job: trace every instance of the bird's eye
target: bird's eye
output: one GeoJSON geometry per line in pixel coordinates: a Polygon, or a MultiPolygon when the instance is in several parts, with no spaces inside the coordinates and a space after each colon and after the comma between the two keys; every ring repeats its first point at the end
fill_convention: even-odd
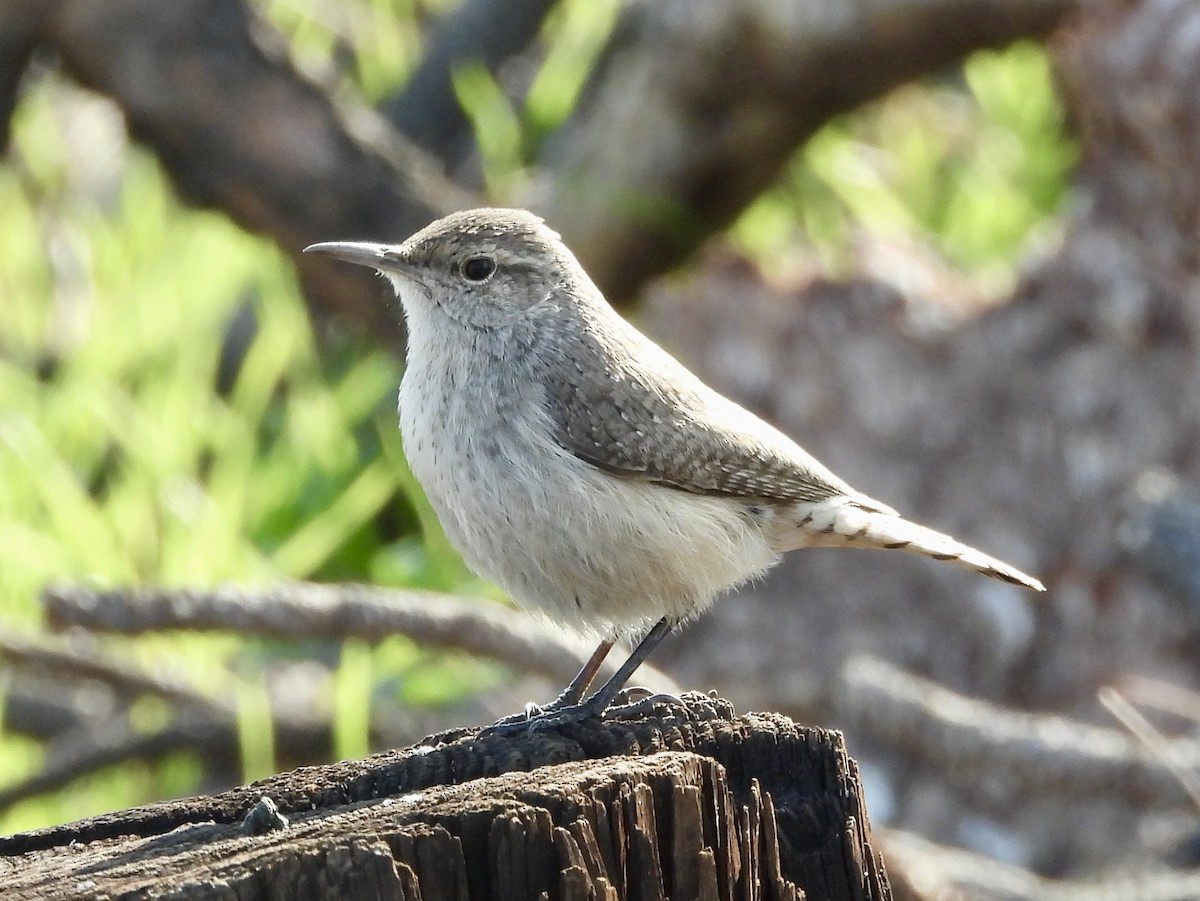
{"type": "Polygon", "coordinates": [[[462,265],[462,274],[470,282],[482,282],[491,276],[496,268],[495,260],[486,256],[477,256],[467,259],[462,265]]]}

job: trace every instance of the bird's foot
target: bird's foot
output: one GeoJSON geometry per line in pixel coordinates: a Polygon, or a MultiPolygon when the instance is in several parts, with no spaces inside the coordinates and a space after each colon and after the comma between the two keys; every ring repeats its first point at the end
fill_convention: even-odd
{"type": "Polygon", "coordinates": [[[689,704],[681,696],[665,693],[656,693],[644,688],[636,687],[623,690],[615,703],[606,702],[604,698],[594,695],[585,701],[574,703],[560,703],[561,698],[544,707],[529,704],[524,713],[506,717],[480,731],[477,737],[489,737],[502,735],[527,734],[582,722],[589,719],[601,719],[607,721],[631,720],[640,717],[660,714],[664,708],[675,708],[690,716],[689,704]]]}
{"type": "Polygon", "coordinates": [[[524,731],[528,733],[581,722],[585,720],[601,717],[622,690],[630,676],[674,626],[674,620],[664,618],[656,623],[616,672],[601,688],[585,700],[580,698],[588,688],[599,664],[611,646],[611,642],[603,642],[584,668],[563,693],[549,705],[531,716],[528,707],[524,716],[506,718],[481,731],[479,736],[492,736],[524,731]]]}
{"type": "Polygon", "coordinates": [[[535,705],[527,705],[526,713],[506,717],[481,730],[476,737],[510,736],[521,733],[531,734],[538,731],[550,730],[563,726],[600,718],[608,704],[603,699],[593,696],[586,701],[559,705],[555,702],[540,708],[535,705]],[[530,707],[536,711],[530,716],[530,707]]]}

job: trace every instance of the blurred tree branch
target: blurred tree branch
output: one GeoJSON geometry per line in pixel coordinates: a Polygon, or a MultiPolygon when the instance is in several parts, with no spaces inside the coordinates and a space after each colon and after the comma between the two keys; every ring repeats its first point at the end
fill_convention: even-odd
{"type": "MultiPolygon", "coordinates": [[[[51,627],[131,634],[177,629],[212,629],[250,635],[341,641],[351,638],[377,641],[400,633],[425,645],[462,650],[507,662],[521,672],[542,674],[564,683],[575,675],[588,644],[546,627],[526,615],[486,602],[420,591],[392,591],[356,585],[291,584],[256,590],[229,588],[207,590],[47,588],[42,595],[51,627]]],[[[31,796],[52,791],[86,774],[130,760],[153,761],[182,750],[200,754],[209,779],[224,785],[236,779],[240,736],[236,706],[213,699],[176,680],[149,673],[86,647],[54,645],[11,637],[0,639],[0,655],[10,672],[21,675],[7,690],[5,728],[48,741],[48,759],[39,771],[0,789],[0,810],[31,796]],[[146,730],[133,726],[129,705],[143,696],[156,697],[167,703],[171,716],[163,725],[146,730]],[[88,688],[104,687],[103,700],[88,688]]],[[[333,744],[329,719],[299,702],[277,697],[272,702],[272,730],[281,765],[290,767],[328,758],[333,744]]],[[[452,713],[391,710],[371,718],[372,742],[391,747],[447,726],[452,713]]],[[[674,681],[647,666],[638,675],[657,690],[677,692],[674,681]]],[[[603,669],[610,674],[616,666],[610,662],[603,669]]]]}
{"type": "Polygon", "coordinates": [[[610,297],[629,298],[645,280],[677,265],[708,236],[730,224],[744,207],[775,181],[794,150],[828,120],[921,75],[936,71],[976,50],[1048,34],[1072,7],[1070,0],[861,0],[839,3],[762,0],[730,4],[724,0],[665,0],[627,6],[575,112],[549,143],[540,162],[554,173],[548,197],[535,205],[562,234],[610,297]]]}
{"type": "MultiPolygon", "coordinates": [[[[240,774],[240,727],[235,703],[211,698],[182,682],[153,673],[90,648],[0,636],[0,655],[11,678],[4,693],[4,729],[47,741],[47,756],[40,770],[0,788],[0,811],[25,798],[48,792],[91,773],[131,760],[154,761],[179,751],[199,755],[208,783],[225,785],[235,782],[240,774]],[[169,714],[164,723],[140,729],[131,716],[131,704],[141,697],[160,698],[169,714]]],[[[271,712],[271,731],[280,766],[293,767],[329,759],[334,745],[330,717],[298,700],[275,697],[271,712]]],[[[462,719],[454,711],[440,712],[393,708],[371,718],[371,741],[376,746],[393,746],[412,741],[432,730],[448,728],[451,719],[462,719]]]]}
{"type": "MultiPolygon", "coordinates": [[[[283,41],[240,0],[180,0],[166,4],[147,0],[69,0],[49,6],[51,12],[40,20],[40,39],[58,54],[64,69],[82,85],[112,98],[123,111],[131,134],[154,150],[181,195],[191,203],[220,209],[246,229],[267,235],[294,259],[311,298],[321,310],[344,314],[399,350],[402,338],[397,316],[380,302],[382,285],[367,274],[319,263],[299,253],[305,244],[340,236],[398,240],[443,213],[471,202],[440,176],[436,164],[367,110],[342,111],[326,92],[297,72],[290,62],[283,41]]],[[[8,27],[0,17],[0,34],[8,27]]]]}
{"type": "MultiPolygon", "coordinates": [[[[873,0],[831,7],[821,2],[671,0],[626,5],[604,54],[570,119],[547,144],[540,162],[548,177],[524,199],[565,235],[599,284],[618,302],[629,299],[646,279],[675,265],[775,180],[792,150],[828,118],[980,48],[1047,34],[1072,6],[1071,0],[873,0]]],[[[241,0],[107,0],[62,0],[31,17],[30,5],[10,0],[0,8],[0,34],[16,34],[18,61],[28,58],[29,28],[80,84],[112,98],[123,111],[132,134],[154,150],[185,199],[222,210],[246,228],[269,236],[294,259],[316,309],[340,312],[398,350],[402,335],[396,318],[379,304],[380,284],[344,266],[298,256],[306,242],[334,238],[400,239],[446,211],[480,202],[441,176],[439,163],[362,107],[349,111],[293,68],[280,37],[241,0]]],[[[420,119],[447,114],[445,72],[467,53],[493,63],[524,46],[546,3],[513,4],[504,15],[520,21],[510,43],[493,36],[465,42],[460,32],[490,5],[477,0],[443,23],[424,68],[388,108],[420,137],[427,134],[420,119]],[[421,95],[437,98],[421,113],[421,95]]]]}
{"type": "MultiPolygon", "coordinates": [[[[77,625],[92,630],[130,634],[169,629],[210,629],[271,637],[380,640],[403,634],[426,646],[455,649],[505,662],[524,672],[541,674],[564,683],[574,676],[591,648],[586,641],[546,626],[529,615],[490,602],[419,590],[389,590],[362,585],[294,583],[260,588],[181,589],[135,588],[100,591],[74,586],[48,587],[43,593],[47,621],[54,629],[77,625]]],[[[677,691],[670,679],[646,665],[638,673],[657,690],[677,691]]],[[[601,671],[611,674],[616,666],[609,660],[601,671]]]]}
{"type": "MultiPolygon", "coordinates": [[[[876,658],[862,656],[849,659],[843,667],[839,699],[847,729],[892,748],[903,748],[964,780],[978,779],[991,772],[1015,773],[1024,790],[1086,795],[1099,792],[1125,795],[1132,804],[1177,806],[1188,801],[1175,776],[1160,758],[1122,730],[1093,725],[1057,715],[1019,711],[963,695],[876,658]]],[[[1164,751],[1183,768],[1200,769],[1200,740],[1177,737],[1164,751]]]]}
{"type": "Polygon", "coordinates": [[[128,699],[142,695],[151,695],[170,702],[201,708],[212,712],[215,708],[210,700],[182,682],[158,675],[153,676],[132,665],[102,658],[98,653],[70,647],[57,647],[9,636],[0,636],[0,659],[6,660],[10,666],[47,677],[81,682],[91,680],[118,691],[128,699]]]}
{"type": "Polygon", "coordinates": [[[912,833],[895,830],[876,830],[883,838],[882,844],[890,876],[902,873],[922,898],[966,897],[980,901],[1097,901],[1101,899],[1123,899],[1127,901],[1191,901],[1200,896],[1200,872],[1194,869],[1179,871],[1156,869],[1145,872],[1128,872],[1113,876],[1073,880],[1046,878],[1022,868],[993,860],[983,855],[934,843],[912,833]]]}

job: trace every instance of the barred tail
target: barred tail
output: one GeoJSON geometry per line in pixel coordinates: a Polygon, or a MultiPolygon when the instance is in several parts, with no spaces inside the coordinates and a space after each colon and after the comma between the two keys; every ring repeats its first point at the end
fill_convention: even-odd
{"type": "Polygon", "coordinates": [[[1039,580],[1001,561],[935,530],[907,521],[881,503],[876,510],[861,505],[859,500],[843,497],[807,506],[799,523],[800,533],[794,546],[853,546],[903,550],[920,554],[939,560],[951,561],[985,575],[1040,592],[1046,590],[1039,580]]]}

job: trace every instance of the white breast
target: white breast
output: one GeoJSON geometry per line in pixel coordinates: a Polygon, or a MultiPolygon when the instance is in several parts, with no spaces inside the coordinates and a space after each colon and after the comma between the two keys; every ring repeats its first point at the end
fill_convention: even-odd
{"type": "Polygon", "coordinates": [[[718,592],[766,570],[779,559],[744,506],[725,499],[704,497],[605,473],[575,458],[554,441],[540,385],[515,373],[502,380],[484,348],[467,355],[447,346],[445,329],[421,328],[410,315],[410,357],[400,392],[400,423],[407,457],[452,543],[476,573],[499,584],[521,605],[541,611],[557,621],[603,633],[621,632],[667,616],[683,619],[709,606],[718,592]]]}

